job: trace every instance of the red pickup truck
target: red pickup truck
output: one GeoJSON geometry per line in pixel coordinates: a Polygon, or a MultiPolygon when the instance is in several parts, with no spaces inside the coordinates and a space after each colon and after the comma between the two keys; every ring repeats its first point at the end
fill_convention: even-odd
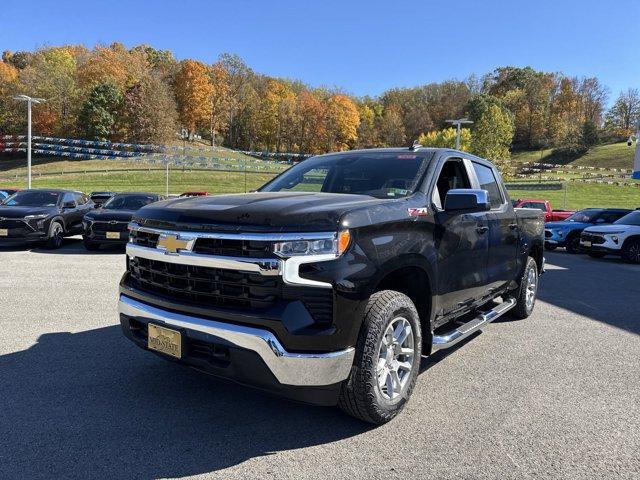
{"type": "Polygon", "coordinates": [[[537,199],[516,199],[513,203],[514,208],[525,208],[538,209],[543,211],[545,215],[545,222],[560,221],[564,220],[576,212],[575,211],[563,210],[553,210],[549,201],[537,199]]]}

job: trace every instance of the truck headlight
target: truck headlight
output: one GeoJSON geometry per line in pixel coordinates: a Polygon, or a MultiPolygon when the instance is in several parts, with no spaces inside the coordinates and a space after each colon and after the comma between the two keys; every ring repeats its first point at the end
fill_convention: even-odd
{"type": "Polygon", "coordinates": [[[34,220],[41,220],[45,219],[50,215],[46,214],[39,214],[35,215],[28,215],[23,218],[27,221],[34,220]]]}
{"type": "Polygon", "coordinates": [[[274,253],[280,257],[287,258],[298,256],[319,255],[334,255],[338,257],[348,248],[350,241],[350,231],[344,230],[328,238],[312,238],[279,242],[274,245],[274,253]]]}

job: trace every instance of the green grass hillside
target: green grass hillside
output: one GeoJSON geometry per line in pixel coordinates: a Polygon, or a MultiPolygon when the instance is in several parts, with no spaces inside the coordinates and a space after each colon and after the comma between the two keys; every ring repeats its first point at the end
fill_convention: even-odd
{"type": "MultiPolygon", "coordinates": [[[[634,150],[635,146],[631,147],[627,146],[626,142],[602,145],[591,148],[588,152],[570,163],[572,165],[577,165],[612,168],[620,168],[631,169],[633,165],[634,150]]],[[[541,151],[537,151],[517,152],[512,155],[512,160],[520,163],[533,162],[547,162],[553,150],[548,149],[541,151]]]]}

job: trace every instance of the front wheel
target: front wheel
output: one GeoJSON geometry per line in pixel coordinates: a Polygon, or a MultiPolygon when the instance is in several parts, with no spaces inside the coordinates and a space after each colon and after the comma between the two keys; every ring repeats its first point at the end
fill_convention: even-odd
{"type": "Polygon", "coordinates": [[[512,315],[519,319],[524,319],[530,316],[533,311],[537,297],[538,281],[538,270],[536,262],[532,257],[528,257],[526,265],[522,276],[520,280],[520,284],[515,295],[516,305],[512,310],[512,315]]]}
{"type": "Polygon", "coordinates": [[[50,249],[59,249],[62,245],[64,233],[64,228],[60,222],[55,221],[50,224],[48,239],[46,243],[46,247],[50,249]]]}
{"type": "Polygon", "coordinates": [[[629,240],[624,246],[622,250],[622,257],[626,262],[638,264],[640,263],[640,240],[629,240]]]}
{"type": "Polygon", "coordinates": [[[405,294],[385,289],[372,295],[366,307],[364,320],[357,343],[354,363],[349,377],[342,386],[338,404],[341,409],[350,415],[370,423],[382,424],[391,420],[403,409],[411,394],[416,381],[420,366],[422,337],[419,316],[413,303],[405,294]]]}
{"type": "Polygon", "coordinates": [[[578,233],[577,235],[573,235],[568,238],[566,242],[566,251],[571,254],[575,254],[580,253],[581,248],[580,245],[580,236],[578,233]]]}

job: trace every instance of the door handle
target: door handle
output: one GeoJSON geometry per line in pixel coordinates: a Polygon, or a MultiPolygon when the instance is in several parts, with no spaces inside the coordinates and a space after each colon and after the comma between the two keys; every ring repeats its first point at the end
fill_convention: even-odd
{"type": "Polygon", "coordinates": [[[516,230],[518,228],[518,224],[516,223],[511,223],[513,224],[509,224],[509,228],[512,230],[516,230]]]}
{"type": "Polygon", "coordinates": [[[487,232],[489,229],[489,227],[485,226],[480,226],[476,228],[476,230],[479,234],[483,234],[487,232]]]}

